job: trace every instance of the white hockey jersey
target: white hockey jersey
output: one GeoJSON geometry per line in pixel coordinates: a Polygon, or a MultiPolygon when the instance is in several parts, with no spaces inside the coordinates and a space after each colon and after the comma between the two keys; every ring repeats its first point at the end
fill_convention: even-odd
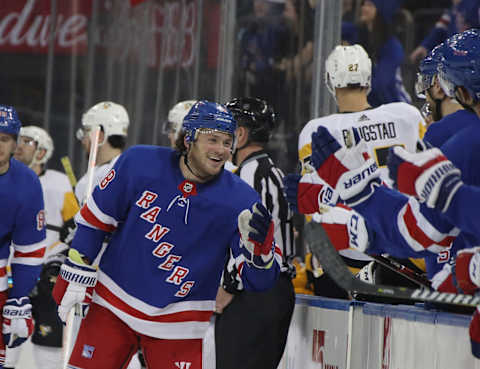
{"type": "MultiPolygon", "coordinates": [[[[311,152],[311,139],[312,133],[316,132],[319,126],[325,126],[341,145],[345,145],[349,129],[353,127],[357,128],[362,139],[366,142],[368,149],[368,154],[375,159],[380,170],[381,179],[389,186],[393,183],[388,176],[388,170],[386,163],[389,147],[399,145],[410,151],[415,153],[418,141],[424,136],[426,126],[423,118],[418,108],[403,102],[385,104],[375,108],[357,112],[334,114],[309,121],[301,131],[298,142],[298,154],[302,169],[302,174],[311,171],[310,162],[311,152]]],[[[354,250],[349,249],[339,252],[343,256],[357,260],[372,260],[368,257],[354,250]]],[[[320,214],[314,214],[313,221],[320,222],[320,214]]]]}
{"type": "MultiPolygon", "coordinates": [[[[42,188],[45,206],[45,216],[47,224],[60,228],[66,220],[72,219],[79,209],[79,206],[70,183],[66,175],[58,171],[48,169],[39,178],[42,188]]],[[[47,246],[46,255],[59,252],[61,247],[59,240],[60,235],[59,232],[48,228],[46,234],[47,246]]]]}
{"type": "Polygon", "coordinates": [[[382,180],[390,185],[391,181],[388,177],[388,171],[386,165],[388,150],[391,146],[399,145],[411,152],[415,152],[417,143],[426,130],[424,121],[418,109],[406,103],[398,102],[383,105],[379,107],[358,112],[335,114],[309,121],[300,133],[298,145],[299,157],[302,167],[302,173],[306,172],[306,165],[310,164],[311,148],[311,134],[316,132],[319,126],[324,126],[344,146],[348,130],[352,127],[357,128],[362,138],[368,146],[370,156],[375,159],[380,170],[382,180]]]}
{"type": "MultiPolygon", "coordinates": [[[[92,190],[95,188],[106,175],[116,162],[120,155],[118,155],[108,162],[94,168],[94,176],[92,190]]],[[[88,180],[88,170],[80,179],[77,184],[75,188],[75,193],[76,197],[82,206],[86,200],[86,195],[88,180]]]]}

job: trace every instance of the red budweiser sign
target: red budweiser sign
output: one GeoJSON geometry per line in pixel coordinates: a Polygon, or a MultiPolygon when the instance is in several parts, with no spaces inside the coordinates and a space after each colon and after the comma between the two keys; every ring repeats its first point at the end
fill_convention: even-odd
{"type": "MultiPolygon", "coordinates": [[[[134,59],[146,53],[141,50],[147,46],[147,65],[168,67],[178,65],[185,67],[193,65],[195,50],[197,8],[196,1],[180,2],[151,2],[149,7],[130,7],[145,1],[134,0],[117,3],[105,0],[98,0],[99,19],[92,39],[97,48],[110,50],[117,60],[134,59]],[[147,14],[149,19],[147,22],[143,14],[147,14]]],[[[47,53],[53,19],[50,0],[29,0],[5,1],[0,0],[0,53],[47,53]]],[[[57,3],[54,39],[54,54],[84,54],[87,49],[87,30],[92,8],[92,0],[59,0],[57,3]]]]}
{"type": "MultiPolygon", "coordinates": [[[[25,0],[23,1],[3,1],[0,10],[0,52],[30,52],[47,53],[51,26],[53,21],[50,0],[25,0]]],[[[55,53],[85,52],[86,48],[87,23],[91,8],[91,0],[78,1],[73,0],[69,1],[57,1],[57,10],[55,40],[55,53]]]]}

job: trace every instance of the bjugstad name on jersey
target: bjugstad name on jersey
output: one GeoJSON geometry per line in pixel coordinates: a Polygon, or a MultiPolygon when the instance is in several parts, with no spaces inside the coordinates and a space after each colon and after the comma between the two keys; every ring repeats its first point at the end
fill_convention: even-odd
{"type": "MultiPolygon", "coordinates": [[[[362,139],[367,142],[370,141],[379,140],[392,139],[397,137],[397,135],[394,122],[382,122],[373,124],[359,126],[357,128],[362,139]]],[[[342,134],[345,145],[347,145],[347,140],[351,132],[347,129],[343,129],[342,134]]]]}
{"type": "Polygon", "coordinates": [[[191,290],[196,281],[184,281],[189,272],[189,269],[178,264],[182,258],[182,256],[170,253],[176,247],[172,244],[164,241],[160,242],[165,235],[171,230],[168,227],[155,223],[161,208],[157,206],[150,207],[151,205],[159,195],[146,189],[135,204],[139,207],[147,210],[139,216],[144,220],[149,223],[153,224],[152,228],[145,234],[145,238],[157,244],[152,254],[162,261],[158,268],[165,271],[171,271],[170,275],[165,280],[166,282],[180,286],[178,291],[175,294],[176,297],[185,297],[191,290]]]}

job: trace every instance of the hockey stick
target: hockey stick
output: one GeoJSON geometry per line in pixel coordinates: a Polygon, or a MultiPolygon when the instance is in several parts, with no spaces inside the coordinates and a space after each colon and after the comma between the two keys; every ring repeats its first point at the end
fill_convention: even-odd
{"type": "Polygon", "coordinates": [[[413,289],[402,287],[376,284],[376,285],[369,284],[354,277],[347,267],[338,253],[329,240],[325,231],[321,225],[315,222],[311,222],[305,225],[305,237],[312,251],[316,256],[320,262],[322,267],[339,286],[348,291],[369,295],[425,302],[432,302],[460,306],[475,307],[480,304],[480,297],[468,295],[447,293],[442,293],[425,288],[413,289]]]}
{"type": "Polygon", "coordinates": [[[73,189],[76,187],[77,181],[77,180],[73,171],[70,160],[68,156],[65,156],[60,159],[65,173],[66,174],[73,189]]]}
{"type": "Polygon", "coordinates": [[[431,283],[429,279],[425,276],[411,269],[397,261],[391,258],[385,256],[379,255],[369,255],[374,261],[388,269],[398,274],[403,276],[409,280],[417,284],[422,287],[426,287],[431,288],[431,283]]]}
{"type": "MultiPolygon", "coordinates": [[[[101,129],[99,125],[93,128],[90,134],[90,149],[87,174],[87,184],[86,193],[84,201],[86,203],[92,192],[93,188],[93,182],[95,171],[95,167],[99,142],[99,137],[101,129]]],[[[65,337],[66,337],[64,362],[63,369],[67,368],[70,355],[73,350],[73,342],[74,328],[79,328],[78,327],[80,323],[77,317],[81,315],[81,309],[77,303],[74,308],[70,312],[67,319],[65,337]]],[[[78,329],[76,329],[75,335],[78,333],[78,329]]]]}

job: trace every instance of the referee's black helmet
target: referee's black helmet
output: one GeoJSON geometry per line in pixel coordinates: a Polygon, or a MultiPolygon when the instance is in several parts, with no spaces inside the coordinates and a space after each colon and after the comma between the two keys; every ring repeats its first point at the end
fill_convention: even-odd
{"type": "Polygon", "coordinates": [[[275,114],[273,108],[264,100],[258,98],[246,97],[233,99],[225,104],[227,108],[232,114],[234,118],[237,122],[238,126],[243,126],[249,129],[249,136],[251,141],[264,143],[268,142],[275,127],[275,114]]]}

